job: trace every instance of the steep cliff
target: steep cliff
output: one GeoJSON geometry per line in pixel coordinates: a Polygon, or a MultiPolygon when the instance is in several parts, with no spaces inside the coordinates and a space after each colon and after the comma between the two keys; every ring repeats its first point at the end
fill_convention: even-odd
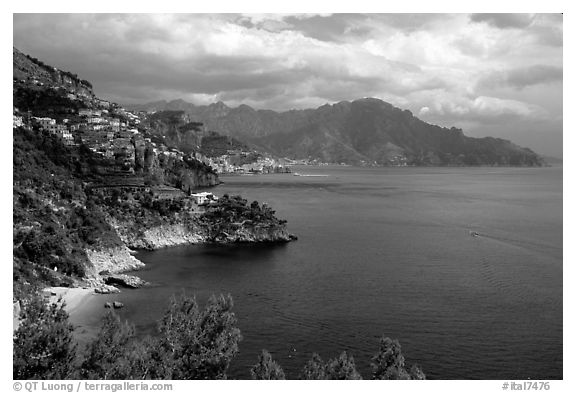
{"type": "Polygon", "coordinates": [[[200,187],[209,187],[221,184],[218,176],[210,167],[199,161],[191,157],[187,156],[181,159],[170,154],[165,154],[162,152],[155,152],[153,147],[146,147],[144,150],[136,154],[136,162],[140,162],[140,154],[143,156],[142,163],[144,176],[150,184],[167,184],[181,189],[185,191],[200,187]]]}
{"type": "Polygon", "coordinates": [[[204,123],[191,121],[191,116],[180,110],[172,110],[170,111],[161,111],[155,112],[147,116],[144,123],[150,129],[151,133],[160,137],[163,143],[170,147],[176,148],[186,153],[200,153],[203,155],[211,157],[224,155],[230,150],[250,150],[249,146],[237,139],[226,135],[222,135],[214,131],[214,128],[205,127],[204,123]]]}
{"type": "Polygon", "coordinates": [[[188,115],[181,111],[161,111],[150,115],[146,120],[151,132],[162,137],[168,146],[175,147],[186,153],[191,153],[200,149],[202,134],[202,123],[195,122],[191,122],[188,115]]]}

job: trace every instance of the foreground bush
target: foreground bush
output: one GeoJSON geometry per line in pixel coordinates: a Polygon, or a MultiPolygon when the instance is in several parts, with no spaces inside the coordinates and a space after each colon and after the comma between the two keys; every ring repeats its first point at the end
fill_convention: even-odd
{"type": "Polygon", "coordinates": [[[271,354],[264,349],[259,357],[258,363],[252,367],[251,371],[251,375],[253,379],[258,380],[282,380],[286,379],[284,372],[278,363],[272,360],[271,354]]]}
{"type": "Polygon", "coordinates": [[[72,332],[74,327],[68,322],[68,315],[63,309],[63,305],[52,304],[48,306],[44,299],[35,295],[22,304],[21,319],[20,327],[15,331],[13,341],[13,379],[68,379],[74,377],[75,368],[73,363],[76,357],[76,346],[73,342],[72,332]]]}
{"type": "MultiPolygon", "coordinates": [[[[20,327],[14,332],[13,361],[13,379],[174,379],[225,379],[231,362],[238,352],[238,344],[242,337],[238,328],[231,296],[211,296],[205,307],[201,309],[194,298],[182,294],[173,298],[158,327],[158,334],[154,337],[137,338],[133,325],[123,321],[112,311],[108,312],[103,319],[101,328],[96,338],[88,345],[84,354],[80,355],[73,341],[73,328],[62,305],[49,305],[42,297],[35,295],[23,304],[20,327]]],[[[399,342],[383,336],[378,353],[372,359],[373,379],[426,379],[420,367],[414,366],[407,372],[399,342]]],[[[324,362],[318,354],[313,354],[300,375],[300,379],[333,380],[356,380],[362,378],[356,367],[353,357],[345,351],[337,357],[324,362]]],[[[251,371],[252,379],[273,380],[287,379],[285,373],[269,352],[263,350],[251,371]]]]}
{"type": "Polygon", "coordinates": [[[161,368],[156,373],[155,377],[166,379],[226,379],[226,372],[231,361],[238,352],[238,343],[241,339],[240,330],[236,327],[237,319],[232,311],[233,303],[231,296],[211,296],[204,310],[199,310],[195,299],[182,295],[178,298],[174,297],[166,314],[160,323],[160,334],[156,355],[161,361],[161,368]]]}

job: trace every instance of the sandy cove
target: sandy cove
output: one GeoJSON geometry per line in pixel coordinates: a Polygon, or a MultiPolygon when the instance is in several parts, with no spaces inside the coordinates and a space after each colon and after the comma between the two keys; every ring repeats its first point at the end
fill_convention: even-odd
{"type": "MultiPolygon", "coordinates": [[[[69,315],[71,317],[80,310],[85,304],[98,295],[94,292],[94,288],[86,287],[49,287],[42,290],[42,294],[47,300],[49,304],[64,304],[64,309],[69,315]]],[[[13,330],[17,329],[20,323],[19,317],[20,315],[20,303],[16,302],[13,306],[13,330]]]]}
{"type": "Polygon", "coordinates": [[[87,287],[83,288],[55,287],[50,287],[43,290],[43,292],[48,298],[49,304],[55,303],[64,304],[64,308],[69,315],[71,315],[89,301],[91,297],[99,296],[94,292],[94,288],[87,287]]]}

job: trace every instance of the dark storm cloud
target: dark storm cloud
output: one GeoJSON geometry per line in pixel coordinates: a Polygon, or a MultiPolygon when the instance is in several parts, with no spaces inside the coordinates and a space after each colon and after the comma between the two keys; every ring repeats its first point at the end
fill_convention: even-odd
{"type": "Polygon", "coordinates": [[[474,14],[470,15],[470,19],[474,22],[485,22],[491,25],[502,29],[513,28],[525,28],[531,25],[534,18],[532,14],[521,14],[499,13],[486,13],[484,14],[474,14]]]}

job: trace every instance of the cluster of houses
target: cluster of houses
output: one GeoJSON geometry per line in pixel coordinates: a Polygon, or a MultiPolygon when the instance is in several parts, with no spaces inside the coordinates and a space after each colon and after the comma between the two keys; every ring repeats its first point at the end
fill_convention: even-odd
{"type": "Polygon", "coordinates": [[[259,156],[255,161],[250,163],[238,164],[239,161],[243,161],[239,158],[244,158],[253,153],[239,150],[229,150],[226,154],[216,157],[200,157],[199,159],[207,165],[213,168],[216,173],[221,174],[257,174],[280,173],[290,173],[291,171],[289,167],[281,163],[280,161],[270,157],[259,156]]]}
{"type": "MultiPolygon", "coordinates": [[[[134,138],[136,143],[144,144],[145,142],[137,127],[140,122],[138,115],[127,111],[117,105],[103,100],[95,99],[88,104],[95,105],[91,108],[79,109],[77,114],[64,118],[57,119],[49,117],[39,117],[28,114],[20,114],[18,109],[14,107],[13,122],[13,127],[25,127],[48,132],[61,138],[64,144],[68,146],[76,146],[83,144],[95,152],[107,158],[113,158],[119,154],[133,162],[134,158],[134,138]]],[[[76,94],[69,93],[69,95],[76,97],[76,94]]]]}

